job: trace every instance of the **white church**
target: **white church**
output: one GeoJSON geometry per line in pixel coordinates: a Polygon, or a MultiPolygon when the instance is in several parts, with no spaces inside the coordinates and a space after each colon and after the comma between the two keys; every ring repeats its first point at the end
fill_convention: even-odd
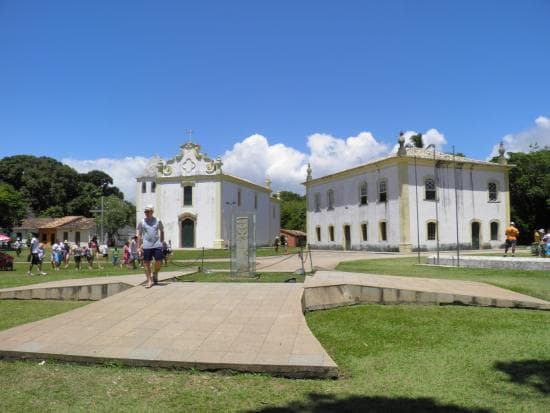
{"type": "Polygon", "coordinates": [[[406,147],[404,137],[400,136],[398,150],[387,156],[350,169],[313,179],[310,166],[305,184],[307,204],[307,238],[312,248],[329,249],[412,252],[417,250],[454,249],[458,243],[463,249],[495,248],[501,246],[505,242],[504,232],[510,221],[509,172],[513,165],[507,165],[504,156],[504,146],[500,146],[498,163],[481,161],[442,153],[430,148],[418,148],[406,147]]]}
{"type": "Polygon", "coordinates": [[[230,241],[232,216],[240,214],[253,214],[255,218],[255,240],[257,246],[269,246],[280,231],[280,199],[272,193],[270,180],[266,179],[265,187],[223,172],[221,158],[211,159],[201,152],[199,145],[189,142],[180,146],[180,152],[170,160],[165,161],[157,157],[150,162],[143,175],[137,178],[136,205],[137,223],[143,218],[144,206],[151,204],[155,207],[155,216],[161,219],[164,225],[165,240],[171,242],[173,248],[226,248],[230,241]]]}

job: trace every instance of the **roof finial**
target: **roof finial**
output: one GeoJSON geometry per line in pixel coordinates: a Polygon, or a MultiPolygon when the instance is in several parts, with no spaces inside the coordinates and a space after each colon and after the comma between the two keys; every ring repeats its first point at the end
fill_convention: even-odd
{"type": "Polygon", "coordinates": [[[310,164],[308,161],[307,174],[306,180],[308,181],[312,180],[312,169],[310,164]]]}
{"type": "Polygon", "coordinates": [[[397,153],[399,156],[403,156],[407,154],[406,148],[405,145],[405,138],[404,133],[402,130],[399,135],[398,141],[399,147],[397,153]]]}

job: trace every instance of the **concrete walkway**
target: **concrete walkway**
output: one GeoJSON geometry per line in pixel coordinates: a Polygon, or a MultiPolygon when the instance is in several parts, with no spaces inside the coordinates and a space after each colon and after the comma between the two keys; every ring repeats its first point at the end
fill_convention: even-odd
{"type": "Polygon", "coordinates": [[[70,312],[0,332],[0,355],[4,357],[23,358],[49,358],[86,362],[101,362],[115,360],[132,365],[179,367],[202,369],[229,369],[253,372],[264,372],[294,377],[335,377],[339,373],[336,365],[307,327],[302,308],[303,284],[187,283],[168,283],[148,289],[139,286],[70,312]]]}

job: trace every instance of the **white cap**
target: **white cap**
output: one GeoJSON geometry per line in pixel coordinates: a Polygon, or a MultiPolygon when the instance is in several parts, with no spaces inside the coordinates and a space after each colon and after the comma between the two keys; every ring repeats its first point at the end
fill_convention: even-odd
{"type": "Polygon", "coordinates": [[[153,205],[149,204],[145,206],[144,211],[148,211],[149,210],[154,211],[154,209],[153,205]]]}

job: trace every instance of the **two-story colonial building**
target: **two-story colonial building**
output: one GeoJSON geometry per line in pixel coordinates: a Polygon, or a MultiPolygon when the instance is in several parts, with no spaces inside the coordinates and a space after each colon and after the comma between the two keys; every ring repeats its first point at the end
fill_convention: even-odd
{"type": "Polygon", "coordinates": [[[222,171],[222,163],[219,157],[214,160],[201,153],[199,145],[189,142],[181,146],[180,152],[172,159],[165,161],[157,157],[152,160],[142,176],[137,178],[136,205],[137,223],[143,218],[143,208],[150,203],[155,209],[155,216],[161,219],[164,225],[165,240],[171,241],[173,248],[201,247],[210,248],[223,248],[227,246],[230,239],[232,216],[241,213],[255,214],[255,238],[257,246],[269,246],[280,230],[280,199],[272,194],[269,178],[264,186],[257,185],[244,179],[227,174],[222,171]]]}
{"type": "Polygon", "coordinates": [[[504,243],[504,231],[510,220],[510,206],[508,174],[512,166],[506,164],[503,145],[499,148],[499,163],[481,161],[437,152],[433,149],[406,147],[401,135],[397,152],[357,167],[314,179],[309,168],[306,182],[307,214],[307,235],[311,248],[410,252],[416,250],[449,249],[457,248],[457,237],[461,248],[473,249],[497,247],[504,243]]]}

